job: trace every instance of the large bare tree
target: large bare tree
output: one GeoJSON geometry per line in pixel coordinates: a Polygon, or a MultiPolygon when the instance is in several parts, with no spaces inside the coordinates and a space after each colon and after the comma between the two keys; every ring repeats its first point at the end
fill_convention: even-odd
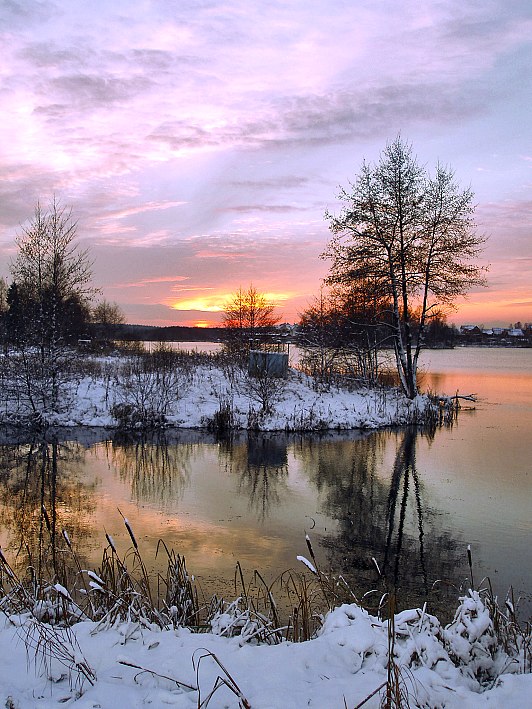
{"type": "Polygon", "coordinates": [[[338,194],[343,207],[339,214],[326,213],[333,236],[323,256],[332,260],[327,283],[347,285],[363,282],[390,301],[389,313],[386,319],[394,344],[398,374],[403,391],[411,399],[417,395],[417,368],[425,330],[432,314],[453,306],[457,298],[465,295],[474,286],[484,284],[483,268],[475,263],[486,239],[475,232],[473,191],[459,187],[451,169],[438,164],[432,176],[413,154],[411,145],[399,136],[387,145],[376,164],[363,163],[356,180],[338,194]]]}

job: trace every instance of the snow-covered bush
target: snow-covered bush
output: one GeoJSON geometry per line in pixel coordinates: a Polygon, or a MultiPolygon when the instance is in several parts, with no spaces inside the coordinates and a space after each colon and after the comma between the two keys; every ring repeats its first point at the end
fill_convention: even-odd
{"type": "Polygon", "coordinates": [[[240,597],[229,603],[222,602],[209,620],[210,630],[213,634],[228,637],[238,637],[240,646],[247,643],[260,644],[276,644],[280,641],[281,637],[274,627],[272,620],[265,615],[256,611],[249,607],[242,607],[244,600],[240,597]]]}

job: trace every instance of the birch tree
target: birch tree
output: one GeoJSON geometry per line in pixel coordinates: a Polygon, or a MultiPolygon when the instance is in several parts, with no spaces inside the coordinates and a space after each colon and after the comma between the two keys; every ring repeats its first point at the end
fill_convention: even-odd
{"type": "Polygon", "coordinates": [[[486,239],[477,233],[474,218],[473,191],[459,186],[451,169],[438,164],[432,176],[417,160],[412,151],[412,147],[399,136],[387,145],[376,164],[364,162],[356,179],[348,188],[342,188],[338,197],[343,205],[338,215],[325,212],[333,236],[322,256],[332,261],[327,283],[347,285],[363,282],[370,284],[377,294],[389,298],[390,306],[385,322],[389,329],[395,352],[397,370],[402,389],[407,397],[414,399],[418,392],[417,375],[419,355],[423,345],[425,331],[432,315],[455,305],[455,301],[475,286],[484,284],[484,268],[475,263],[486,239]]]}
{"type": "Polygon", "coordinates": [[[91,285],[92,265],[87,251],[80,248],[77,239],[77,226],[70,209],[62,207],[54,198],[46,210],[38,203],[35,208],[33,218],[21,228],[16,240],[18,252],[11,266],[13,281],[8,299],[10,306],[10,324],[12,343],[18,352],[13,371],[16,376],[18,394],[27,402],[34,417],[41,418],[50,411],[55,411],[59,400],[59,387],[65,376],[69,358],[67,346],[76,342],[87,321],[89,313],[88,303],[94,291],[91,285]]]}

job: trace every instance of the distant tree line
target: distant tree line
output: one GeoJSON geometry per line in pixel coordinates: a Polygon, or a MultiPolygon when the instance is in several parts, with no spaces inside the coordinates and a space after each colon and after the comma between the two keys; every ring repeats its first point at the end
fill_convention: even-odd
{"type": "Polygon", "coordinates": [[[204,342],[221,341],[227,333],[222,327],[210,327],[206,328],[182,326],[152,326],[137,324],[123,324],[107,325],[103,329],[95,321],[90,332],[96,332],[98,337],[105,335],[105,339],[113,341],[182,342],[204,342]]]}

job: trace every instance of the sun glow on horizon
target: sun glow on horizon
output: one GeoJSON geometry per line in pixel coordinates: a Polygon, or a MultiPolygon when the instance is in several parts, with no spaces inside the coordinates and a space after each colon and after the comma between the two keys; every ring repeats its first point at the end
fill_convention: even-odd
{"type": "Polygon", "coordinates": [[[169,304],[173,310],[184,311],[190,311],[190,310],[214,313],[223,312],[225,303],[226,303],[225,296],[214,296],[195,297],[196,298],[173,301],[169,304]]]}
{"type": "MultiPolygon", "coordinates": [[[[227,309],[234,297],[236,291],[232,292],[215,295],[200,296],[193,298],[178,300],[173,300],[167,303],[173,310],[184,311],[196,311],[212,313],[220,313],[227,309]]],[[[268,302],[278,305],[294,297],[295,294],[286,292],[267,292],[262,294],[268,302]]]]}
{"type": "Polygon", "coordinates": [[[268,302],[269,301],[276,305],[283,302],[295,297],[298,294],[291,292],[267,292],[263,294],[268,302]]]}

